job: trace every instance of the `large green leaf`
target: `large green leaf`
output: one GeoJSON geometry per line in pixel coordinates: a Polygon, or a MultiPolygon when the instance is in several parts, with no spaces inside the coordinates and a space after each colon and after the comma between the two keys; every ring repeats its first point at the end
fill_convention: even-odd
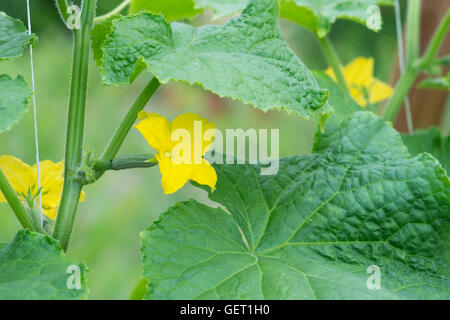
{"type": "Polygon", "coordinates": [[[9,130],[13,125],[19,121],[23,114],[27,111],[28,99],[32,94],[31,90],[24,80],[22,76],[18,76],[15,80],[7,75],[3,74],[0,77],[0,133],[9,130]]]}
{"type": "MultiPolygon", "coordinates": [[[[393,0],[279,0],[281,8],[280,17],[290,20],[306,27],[321,37],[329,33],[332,25],[337,19],[346,19],[365,24],[372,13],[368,8],[373,5],[393,5],[393,0]]],[[[168,20],[178,20],[184,18],[190,18],[198,14],[204,9],[211,9],[214,14],[214,18],[217,19],[233,15],[243,10],[249,1],[247,0],[168,0],[163,1],[151,0],[133,0],[131,7],[130,12],[135,13],[145,10],[150,12],[163,14],[168,20]]]]}
{"type": "Polygon", "coordinates": [[[129,84],[145,67],[163,83],[175,80],[199,85],[222,97],[230,97],[255,106],[265,111],[272,109],[284,109],[289,112],[294,112],[308,119],[315,115],[329,114],[330,110],[326,104],[327,91],[319,88],[314,78],[306,67],[291,50],[282,38],[277,23],[278,7],[277,0],[253,0],[238,19],[232,20],[223,26],[205,26],[197,28],[184,24],[176,23],[168,24],[162,17],[146,13],[128,17],[115,17],[96,27],[92,33],[94,53],[103,75],[103,81],[107,84],[129,84]]]}
{"type": "MultiPolygon", "coordinates": [[[[359,22],[365,24],[370,15],[370,10],[368,13],[368,8],[373,5],[393,5],[393,0],[280,0],[281,8],[281,17],[291,20],[310,29],[322,38],[331,31],[331,25],[339,18],[347,19],[359,22]]],[[[217,18],[231,15],[238,12],[243,9],[248,1],[246,0],[195,0],[197,7],[202,8],[212,8],[217,18]]]]}
{"type": "Polygon", "coordinates": [[[0,300],[13,299],[86,299],[88,291],[85,276],[86,268],[84,264],[73,264],[66,256],[57,241],[46,236],[26,230],[21,230],[10,244],[0,249],[0,300]],[[72,273],[67,273],[69,266],[74,266],[80,269],[80,289],[68,289],[67,283],[72,273]]]}
{"type": "Polygon", "coordinates": [[[157,14],[160,13],[167,19],[172,21],[179,20],[185,18],[191,18],[202,12],[203,10],[195,9],[193,0],[132,0],[130,7],[130,13],[133,14],[138,13],[142,11],[146,11],[157,14]]]}
{"type": "Polygon", "coordinates": [[[21,56],[24,48],[28,45],[32,44],[36,37],[35,34],[29,35],[27,30],[21,21],[17,19],[14,19],[8,16],[3,12],[0,11],[0,60],[3,60],[15,58],[21,56]]]}
{"type": "Polygon", "coordinates": [[[425,153],[411,158],[399,135],[390,125],[368,112],[356,112],[352,118],[345,120],[337,130],[317,137],[314,154],[281,159],[278,175],[261,177],[258,165],[216,165],[218,176],[217,189],[209,195],[211,199],[227,209],[214,208],[192,201],[179,203],[161,215],[159,220],[141,234],[144,275],[150,282],[147,298],[154,299],[399,299],[450,299],[449,259],[450,181],[436,159],[425,153]],[[381,288],[371,290],[367,288],[368,266],[379,266],[381,273],[381,288]]]}
{"type": "Polygon", "coordinates": [[[427,152],[431,154],[440,161],[440,162],[450,176],[450,136],[442,137],[439,128],[432,127],[426,130],[417,130],[411,135],[404,134],[402,137],[405,144],[408,148],[409,152],[414,156],[420,153],[427,152]]]}

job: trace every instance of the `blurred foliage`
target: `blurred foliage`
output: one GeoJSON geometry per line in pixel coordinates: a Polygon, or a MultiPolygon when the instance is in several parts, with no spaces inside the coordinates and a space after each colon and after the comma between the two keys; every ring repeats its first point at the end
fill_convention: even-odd
{"type": "MultiPolygon", "coordinates": [[[[139,233],[147,227],[167,208],[176,202],[191,198],[206,202],[206,193],[189,185],[173,196],[164,196],[160,184],[160,175],[157,167],[153,168],[106,174],[97,184],[85,188],[87,201],[81,204],[69,253],[73,260],[85,262],[89,268],[88,279],[92,299],[127,299],[140,277],[140,244],[139,233]]],[[[39,35],[39,42],[34,51],[40,146],[41,158],[57,161],[63,159],[64,143],[72,49],[70,32],[64,28],[55,10],[54,2],[50,0],[31,0],[33,31],[39,35]]],[[[279,112],[264,113],[253,108],[227,99],[221,99],[198,88],[179,83],[172,83],[159,89],[147,107],[147,111],[160,113],[170,119],[183,112],[195,112],[215,123],[217,128],[280,128],[280,155],[284,156],[310,152],[316,127],[298,117],[279,112]]],[[[141,75],[131,87],[105,87],[100,85],[100,73],[92,61],[89,83],[85,146],[87,150],[100,154],[124,115],[146,83],[150,79],[150,75],[141,75]]],[[[387,81],[392,68],[395,51],[395,27],[394,14],[392,8],[383,8],[384,28],[377,34],[357,23],[342,21],[336,23],[330,36],[344,64],[357,56],[371,56],[375,58],[375,77],[387,81]]],[[[315,38],[310,31],[287,21],[280,21],[284,36],[292,48],[311,69],[325,69],[327,65],[315,38]]],[[[0,135],[0,154],[9,154],[19,157],[30,164],[34,163],[33,130],[33,113],[28,112],[21,123],[8,132],[0,135]]],[[[11,241],[19,226],[9,208],[2,204],[0,208],[0,243],[11,241]]],[[[20,73],[30,83],[29,56],[25,55],[16,61],[0,63],[0,72],[15,76],[20,73]]],[[[1,0],[0,10],[25,21],[26,14],[25,0],[1,0]]],[[[120,152],[149,152],[149,146],[134,128],[120,152]]],[[[99,15],[118,5],[119,0],[99,0],[99,15]]],[[[204,22],[204,17],[195,20],[196,24],[204,22]]]]}

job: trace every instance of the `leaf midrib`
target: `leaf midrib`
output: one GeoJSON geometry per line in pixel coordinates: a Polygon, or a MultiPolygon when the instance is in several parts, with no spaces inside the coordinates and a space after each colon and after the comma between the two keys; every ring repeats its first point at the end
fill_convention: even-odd
{"type": "MultiPolygon", "coordinates": [[[[335,193],[331,195],[328,199],[322,202],[322,204],[312,211],[302,222],[299,227],[295,229],[287,239],[281,246],[288,244],[290,240],[298,234],[306,223],[325,205],[331,201],[340,194],[342,187],[344,181],[349,171],[362,154],[367,148],[375,137],[384,130],[384,127],[379,127],[377,131],[373,134],[363,148],[361,148],[350,162],[343,175],[339,185],[335,193]]],[[[270,250],[268,249],[261,251],[264,252],[270,250]]],[[[259,248],[257,247],[254,249],[256,250],[259,248]]],[[[277,206],[274,206],[274,210],[275,208],[277,206]]]]}

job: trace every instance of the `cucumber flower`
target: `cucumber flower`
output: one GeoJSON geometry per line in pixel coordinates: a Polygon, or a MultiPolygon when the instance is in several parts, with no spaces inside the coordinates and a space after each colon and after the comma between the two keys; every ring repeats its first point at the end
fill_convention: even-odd
{"type": "MultiPolygon", "coordinates": [[[[389,98],[393,92],[393,88],[387,84],[373,77],[374,62],[373,58],[358,57],[353,60],[343,69],[346,82],[352,97],[361,107],[365,107],[369,104],[374,104],[389,98]]],[[[336,81],[336,77],[334,72],[330,67],[325,72],[336,81]]]]}
{"type": "Polygon", "coordinates": [[[154,113],[150,114],[144,111],[139,114],[140,123],[134,125],[144,137],[150,146],[158,152],[155,157],[159,164],[160,171],[162,176],[161,183],[165,194],[171,194],[182,188],[190,179],[202,185],[210,186],[214,191],[217,180],[217,175],[214,168],[203,157],[210,148],[214,138],[214,124],[209,122],[195,114],[187,113],[179,116],[170,123],[166,118],[154,113]]]}
{"type": "MultiPolygon", "coordinates": [[[[19,159],[12,156],[0,156],[0,167],[9,182],[18,195],[20,199],[29,203],[37,198],[40,190],[42,193],[42,198],[43,214],[54,221],[57,214],[57,209],[60,203],[64,180],[63,178],[64,166],[63,162],[55,163],[49,160],[40,162],[41,184],[41,190],[38,189],[37,176],[37,165],[30,166],[19,159]]],[[[0,203],[7,201],[0,191],[0,203]]],[[[84,201],[85,195],[83,191],[80,201],[84,201]]]]}

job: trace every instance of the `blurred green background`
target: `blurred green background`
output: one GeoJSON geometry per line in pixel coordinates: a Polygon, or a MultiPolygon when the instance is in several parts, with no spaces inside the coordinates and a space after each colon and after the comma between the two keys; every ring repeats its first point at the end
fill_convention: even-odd
{"type": "MultiPolygon", "coordinates": [[[[74,261],[84,261],[89,268],[88,279],[91,299],[127,299],[141,275],[140,264],[140,244],[139,233],[157,219],[158,215],[176,202],[192,198],[204,200],[207,193],[188,185],[174,195],[164,196],[160,184],[160,174],[157,168],[120,172],[108,173],[96,184],[85,188],[87,196],[86,201],[80,205],[69,254],[74,261]]],[[[39,42],[34,49],[40,149],[41,159],[62,160],[63,156],[72,49],[71,34],[64,27],[57,14],[52,0],[32,0],[31,5],[33,31],[39,35],[39,42]]],[[[227,99],[221,99],[199,88],[174,82],[159,89],[145,110],[159,113],[171,119],[177,115],[186,112],[195,112],[215,123],[217,128],[280,128],[280,155],[284,156],[310,152],[315,131],[315,126],[294,115],[290,116],[280,112],[269,112],[265,114],[249,106],[227,99]]],[[[101,85],[99,71],[92,61],[90,72],[86,121],[86,150],[99,155],[126,112],[150,78],[151,74],[142,74],[131,87],[106,87],[101,85]]],[[[371,56],[375,58],[375,76],[385,81],[389,78],[396,49],[394,12],[392,8],[383,8],[384,25],[381,32],[375,33],[354,22],[340,21],[334,25],[331,37],[343,62],[347,62],[358,56],[371,56]]],[[[325,69],[327,64],[313,35],[303,27],[284,21],[279,21],[286,40],[307,66],[313,69],[325,69]]],[[[32,113],[28,112],[21,123],[0,136],[0,155],[6,154],[18,157],[30,164],[34,164],[33,125],[32,113]]],[[[20,227],[7,204],[0,204],[0,242],[10,242],[20,227]]],[[[23,57],[13,61],[0,63],[0,72],[12,75],[22,74],[30,84],[29,56],[27,52],[23,57]]],[[[122,149],[122,153],[140,153],[152,151],[137,131],[133,129],[122,149]]],[[[26,21],[26,0],[1,0],[0,10],[26,21]]],[[[99,0],[98,15],[107,12],[118,4],[119,0],[99,0]]],[[[208,15],[196,19],[192,23],[199,25],[208,22],[208,15]]]]}

